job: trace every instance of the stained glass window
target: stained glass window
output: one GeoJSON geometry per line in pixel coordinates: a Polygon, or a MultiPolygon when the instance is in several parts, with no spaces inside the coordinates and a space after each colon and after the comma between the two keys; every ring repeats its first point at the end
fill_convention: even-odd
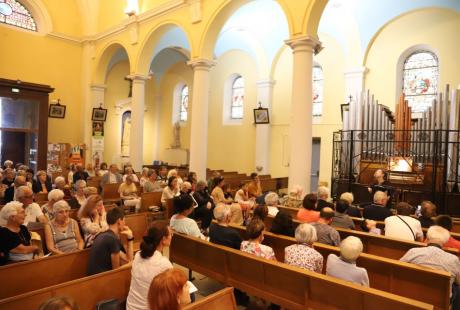
{"type": "Polygon", "coordinates": [[[313,116],[322,116],[323,96],[323,83],[324,81],[323,72],[322,68],[318,65],[313,66],[313,110],[313,116]]]}
{"type": "Polygon", "coordinates": [[[438,59],[437,59],[436,55],[428,51],[419,51],[410,55],[405,61],[403,71],[403,83],[405,98],[408,102],[411,108],[413,113],[418,113],[426,111],[431,105],[437,94],[439,71],[438,59]]]}
{"type": "Polygon", "coordinates": [[[19,2],[15,0],[0,0],[0,23],[3,23],[34,31],[38,31],[37,30],[36,24],[34,19],[28,10],[19,2]]]}
{"type": "Polygon", "coordinates": [[[231,112],[231,119],[242,119],[243,117],[244,105],[244,97],[245,93],[244,86],[244,79],[240,76],[238,76],[233,82],[232,87],[232,91],[231,112]]]}
{"type": "Polygon", "coordinates": [[[189,97],[188,96],[189,90],[187,85],[183,86],[183,87],[181,91],[180,100],[180,121],[183,122],[187,121],[188,113],[188,101],[189,97]]]}

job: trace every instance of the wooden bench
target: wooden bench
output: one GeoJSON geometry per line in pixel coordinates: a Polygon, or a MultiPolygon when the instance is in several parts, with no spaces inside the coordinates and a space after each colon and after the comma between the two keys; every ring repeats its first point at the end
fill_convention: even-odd
{"type": "Polygon", "coordinates": [[[48,193],[35,193],[34,196],[34,201],[38,203],[41,207],[41,205],[48,201],[48,193]]]}
{"type": "Polygon", "coordinates": [[[161,203],[161,199],[162,193],[161,191],[159,192],[143,192],[140,197],[141,197],[141,212],[146,212],[150,206],[157,206],[161,208],[162,204],[161,203]]]}
{"type": "Polygon", "coordinates": [[[23,309],[37,309],[43,302],[52,297],[59,296],[66,296],[71,298],[78,304],[80,309],[94,309],[96,304],[104,300],[113,299],[124,300],[127,296],[130,288],[131,270],[131,266],[127,265],[114,270],[87,277],[82,278],[47,287],[12,297],[0,300],[0,310],[23,309]]]}
{"type": "Polygon", "coordinates": [[[215,279],[227,285],[233,286],[248,293],[290,309],[411,309],[434,309],[431,305],[371,288],[367,288],[338,279],[287,265],[283,263],[267,260],[233,249],[203,241],[193,237],[177,233],[173,237],[170,249],[170,258],[174,262],[192,269],[202,274],[215,279]]]}
{"type": "MultiPolygon", "coordinates": [[[[370,254],[362,253],[358,259],[357,265],[367,269],[371,287],[391,293],[414,299],[434,305],[436,309],[448,309],[449,305],[451,287],[450,282],[450,275],[448,272],[421,267],[416,265],[382,257],[370,254]]],[[[264,232],[264,239],[263,244],[270,246],[275,252],[278,261],[284,262],[284,250],[287,246],[298,243],[294,238],[275,234],[268,232],[264,232]]],[[[329,254],[335,254],[340,257],[340,248],[319,243],[314,243],[314,248],[323,255],[324,265],[323,273],[325,273],[327,258],[329,254]]],[[[234,229],[244,238],[245,234],[245,227],[234,225],[229,225],[234,229]]]]}
{"type": "Polygon", "coordinates": [[[233,310],[237,310],[236,302],[234,296],[232,287],[227,287],[214,293],[184,307],[183,310],[233,310]]]}
{"type": "Polygon", "coordinates": [[[7,265],[0,267],[0,294],[0,299],[6,298],[35,290],[84,277],[86,276],[88,257],[89,259],[89,249],[83,250],[71,253],[47,257],[34,260],[7,265]]]}
{"type": "Polygon", "coordinates": [[[102,193],[104,203],[113,203],[120,204],[121,200],[118,190],[121,183],[113,183],[109,184],[109,183],[104,185],[102,193]]]}
{"type": "MultiPolygon", "coordinates": [[[[146,212],[140,212],[142,213],[137,213],[126,215],[124,219],[127,226],[131,229],[133,233],[134,241],[133,247],[135,252],[140,249],[140,244],[142,241],[143,236],[145,236],[149,227],[149,219],[150,213],[146,212]]],[[[123,240],[125,238],[123,234],[122,236],[123,240]]]]}

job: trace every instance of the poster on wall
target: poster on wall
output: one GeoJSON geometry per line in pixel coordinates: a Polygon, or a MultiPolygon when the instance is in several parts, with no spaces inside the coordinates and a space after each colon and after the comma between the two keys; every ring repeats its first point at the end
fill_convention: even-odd
{"type": "Polygon", "coordinates": [[[93,121],[92,131],[92,135],[93,137],[104,136],[104,122],[102,121],[93,121]]]}
{"type": "Polygon", "coordinates": [[[91,155],[92,166],[94,170],[99,169],[100,167],[100,163],[102,162],[103,156],[104,144],[104,140],[103,136],[93,136],[92,142],[91,155]]]}
{"type": "Polygon", "coordinates": [[[84,165],[85,164],[84,157],[85,145],[83,144],[79,144],[71,147],[71,151],[70,153],[68,162],[72,164],[80,164],[84,165]]]}

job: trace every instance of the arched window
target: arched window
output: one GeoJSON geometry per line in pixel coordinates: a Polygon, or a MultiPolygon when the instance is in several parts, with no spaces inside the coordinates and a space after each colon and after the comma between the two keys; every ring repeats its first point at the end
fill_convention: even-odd
{"type": "Polygon", "coordinates": [[[29,10],[25,7],[19,2],[15,0],[0,0],[0,23],[4,23],[25,29],[35,31],[37,31],[36,23],[29,10]]]}
{"type": "Polygon", "coordinates": [[[427,108],[431,107],[433,101],[437,95],[439,72],[439,66],[437,56],[433,53],[429,51],[417,51],[408,56],[404,63],[403,72],[403,91],[413,113],[418,113],[426,111],[427,108]]]}
{"type": "Polygon", "coordinates": [[[244,80],[241,76],[237,76],[239,77],[236,77],[232,84],[231,101],[231,119],[241,119],[243,118],[244,110],[244,97],[245,93],[244,84],[244,80]]]}
{"type": "Polygon", "coordinates": [[[323,98],[323,86],[324,80],[322,67],[318,65],[314,65],[313,70],[313,78],[312,76],[313,84],[313,116],[321,116],[322,114],[323,98]]]}
{"type": "Polygon", "coordinates": [[[187,121],[188,115],[188,101],[189,97],[188,96],[189,90],[187,85],[184,85],[181,91],[180,96],[180,112],[179,119],[182,123],[183,122],[187,121]]]}

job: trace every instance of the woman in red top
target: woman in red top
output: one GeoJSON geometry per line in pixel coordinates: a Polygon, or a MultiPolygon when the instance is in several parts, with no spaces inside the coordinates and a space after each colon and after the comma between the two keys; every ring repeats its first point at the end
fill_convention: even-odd
{"type": "Polygon", "coordinates": [[[297,214],[297,219],[300,221],[308,223],[314,222],[318,221],[318,220],[320,216],[320,212],[316,211],[317,198],[316,194],[311,193],[306,195],[303,200],[302,205],[297,214]]]}

